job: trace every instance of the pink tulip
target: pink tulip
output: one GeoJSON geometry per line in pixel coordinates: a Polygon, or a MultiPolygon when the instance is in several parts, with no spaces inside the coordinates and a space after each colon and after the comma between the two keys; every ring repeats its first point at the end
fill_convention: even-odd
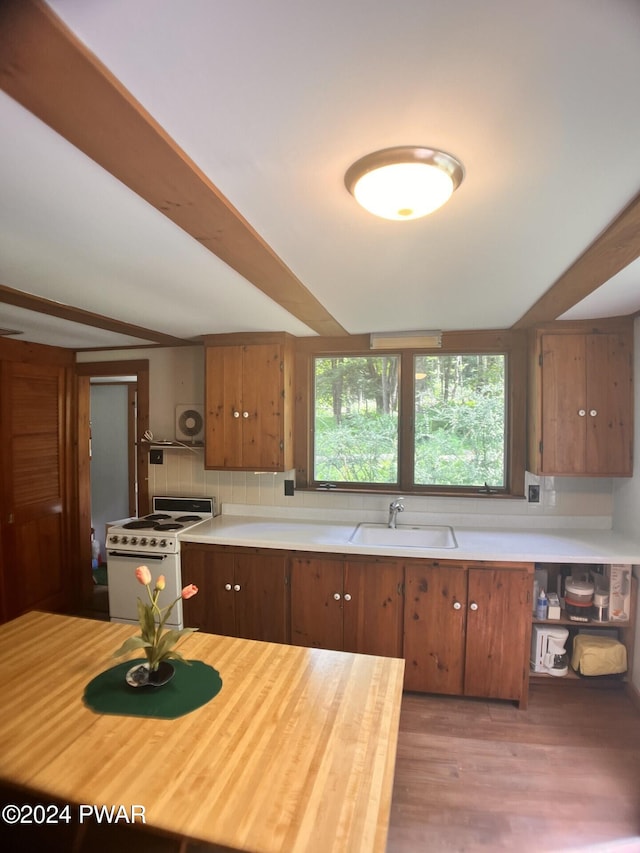
{"type": "Polygon", "coordinates": [[[135,572],[137,580],[143,585],[149,585],[152,580],[150,571],[147,566],[143,565],[136,568],[135,572]]]}
{"type": "Polygon", "coordinates": [[[164,575],[160,575],[157,580],[156,583],[156,588],[159,590],[164,590],[166,585],[166,583],[164,575]]]}
{"type": "Polygon", "coordinates": [[[182,598],[186,600],[194,596],[198,593],[198,588],[193,584],[189,584],[188,586],[184,587],[181,594],[182,598]]]}

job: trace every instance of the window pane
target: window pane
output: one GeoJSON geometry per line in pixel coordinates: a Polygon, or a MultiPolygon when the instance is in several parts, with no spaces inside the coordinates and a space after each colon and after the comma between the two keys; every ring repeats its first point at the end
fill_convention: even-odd
{"type": "Polygon", "coordinates": [[[414,481],[416,485],[482,486],[486,483],[493,488],[503,488],[505,484],[505,355],[437,355],[415,357],[415,434],[414,481]]]}
{"type": "Polygon", "coordinates": [[[394,484],[398,479],[398,390],[399,358],[395,356],[362,356],[358,357],[317,357],[314,361],[315,391],[314,418],[314,481],[345,483],[394,484]]]}

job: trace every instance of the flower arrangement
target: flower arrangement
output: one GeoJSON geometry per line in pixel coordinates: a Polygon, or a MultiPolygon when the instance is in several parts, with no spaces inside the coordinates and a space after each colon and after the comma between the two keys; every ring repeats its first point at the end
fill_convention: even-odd
{"type": "Polygon", "coordinates": [[[167,606],[161,608],[158,604],[158,598],[166,583],[164,575],[158,577],[152,590],[152,576],[147,566],[139,566],[135,571],[136,577],[140,584],[146,586],[149,601],[147,604],[138,597],[138,615],[141,631],[140,636],[132,637],[126,640],[119,650],[115,651],[114,656],[119,656],[137,649],[144,649],[150,672],[156,672],[161,661],[169,659],[178,659],[189,664],[173,647],[184,635],[199,630],[195,628],[173,629],[165,629],[165,625],[176,603],[181,599],[187,600],[197,594],[198,588],[193,584],[186,585],[179,596],[167,606]]]}

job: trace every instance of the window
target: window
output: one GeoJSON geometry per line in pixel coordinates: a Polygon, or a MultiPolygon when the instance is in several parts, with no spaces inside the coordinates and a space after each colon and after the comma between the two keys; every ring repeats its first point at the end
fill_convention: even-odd
{"type": "Polygon", "coordinates": [[[353,357],[319,357],[315,359],[314,430],[314,480],[321,481],[360,484],[396,484],[398,480],[398,402],[399,358],[395,356],[357,356],[353,357]]]}
{"type": "Polygon", "coordinates": [[[414,482],[418,485],[436,485],[470,487],[487,485],[500,490],[505,488],[506,388],[505,356],[501,354],[416,356],[414,366],[414,482]]]}
{"type": "Polygon", "coordinates": [[[311,436],[306,455],[298,453],[297,475],[301,487],[332,487],[349,490],[449,494],[524,494],[525,410],[524,347],[514,347],[509,333],[450,333],[470,336],[459,350],[381,352],[322,352],[322,338],[307,344],[309,387],[302,389],[299,412],[308,426],[298,430],[297,436],[311,436]],[[503,345],[489,349],[487,339],[503,345]],[[471,351],[472,342],[484,344],[471,351]]]}

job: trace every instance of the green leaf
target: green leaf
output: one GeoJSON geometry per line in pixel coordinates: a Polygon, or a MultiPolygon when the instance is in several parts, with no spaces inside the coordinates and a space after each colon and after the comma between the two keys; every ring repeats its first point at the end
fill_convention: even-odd
{"type": "Polygon", "coordinates": [[[153,611],[151,606],[142,602],[138,597],[137,604],[138,617],[140,624],[142,637],[150,643],[153,642],[155,634],[155,621],[153,611]]]}
{"type": "Polygon", "coordinates": [[[119,656],[131,651],[142,648],[148,648],[152,644],[140,637],[131,637],[126,640],[120,648],[120,649],[113,653],[113,656],[119,656]]]}
{"type": "Polygon", "coordinates": [[[172,650],[167,653],[164,657],[164,659],[176,659],[181,661],[187,665],[191,666],[192,662],[190,660],[186,659],[176,650],[172,650]]]}

